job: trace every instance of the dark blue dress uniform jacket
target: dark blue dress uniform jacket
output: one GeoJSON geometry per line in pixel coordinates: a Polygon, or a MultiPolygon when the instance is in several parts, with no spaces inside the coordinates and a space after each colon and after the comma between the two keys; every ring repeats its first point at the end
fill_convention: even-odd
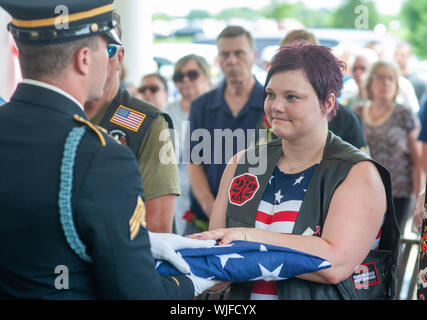
{"type": "Polygon", "coordinates": [[[141,227],[137,236],[131,242],[129,222],[135,210],[138,195],[142,195],[140,176],[136,160],[130,150],[104,134],[107,145],[102,146],[99,138],[93,130],[87,129],[77,150],[74,168],[72,196],[72,206],[74,221],[80,239],[87,247],[87,253],[92,259],[92,263],[84,262],[70,247],[66,241],[59,219],[58,198],[60,178],[60,168],[66,137],[73,127],[84,125],[73,119],[74,113],[86,119],[82,109],[66,97],[54,91],[22,82],[18,87],[10,102],[0,107],[0,298],[92,299],[101,298],[126,299],[193,299],[194,289],[190,279],[184,276],[173,278],[159,275],[155,270],[147,230],[141,227]],[[55,280],[66,273],[55,273],[55,268],[62,265],[67,267],[69,272],[68,289],[56,289],[55,280]]]}

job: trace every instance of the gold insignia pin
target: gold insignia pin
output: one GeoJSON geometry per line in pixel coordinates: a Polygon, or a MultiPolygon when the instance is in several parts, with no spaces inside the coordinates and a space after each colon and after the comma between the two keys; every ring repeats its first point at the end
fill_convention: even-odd
{"type": "Polygon", "coordinates": [[[141,198],[142,197],[138,196],[137,203],[136,207],[132,216],[130,220],[129,219],[130,231],[130,239],[132,242],[137,235],[139,231],[141,226],[146,227],[146,211],[144,203],[141,198]]]}
{"type": "Polygon", "coordinates": [[[99,29],[99,27],[97,23],[92,23],[94,24],[91,24],[90,28],[92,32],[97,32],[99,29]]]}

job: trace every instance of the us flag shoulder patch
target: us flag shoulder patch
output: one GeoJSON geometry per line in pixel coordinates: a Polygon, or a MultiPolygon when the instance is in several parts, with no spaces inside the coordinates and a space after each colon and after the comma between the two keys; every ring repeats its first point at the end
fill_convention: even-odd
{"type": "Polygon", "coordinates": [[[111,122],[131,130],[137,132],[139,129],[146,116],[145,114],[128,108],[123,106],[124,105],[120,105],[117,109],[113,116],[110,120],[111,122]]]}

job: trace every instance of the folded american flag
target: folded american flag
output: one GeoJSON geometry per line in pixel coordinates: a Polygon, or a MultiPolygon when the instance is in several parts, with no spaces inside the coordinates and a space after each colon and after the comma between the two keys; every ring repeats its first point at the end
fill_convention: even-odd
{"type": "MultiPolygon", "coordinates": [[[[203,248],[183,249],[177,251],[189,265],[191,270],[189,274],[208,279],[213,279],[223,281],[242,282],[262,280],[269,281],[281,280],[293,277],[300,274],[313,272],[330,267],[331,265],[327,260],[302,252],[292,249],[254,242],[244,241],[234,241],[230,245],[216,246],[209,248],[203,248]]],[[[157,261],[156,266],[157,270],[160,274],[171,275],[177,275],[182,274],[166,261],[157,261]]]]}

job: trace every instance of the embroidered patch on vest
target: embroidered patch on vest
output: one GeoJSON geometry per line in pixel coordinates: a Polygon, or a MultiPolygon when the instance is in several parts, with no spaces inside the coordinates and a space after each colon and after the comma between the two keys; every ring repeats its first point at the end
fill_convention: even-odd
{"type": "Polygon", "coordinates": [[[234,178],[231,183],[229,190],[229,202],[235,205],[241,206],[252,199],[259,188],[258,177],[253,175],[246,173],[235,177],[234,178]]]}
{"type": "Polygon", "coordinates": [[[355,289],[359,289],[366,288],[367,290],[367,287],[380,284],[380,282],[377,269],[376,264],[375,262],[371,262],[369,263],[363,264],[358,266],[356,270],[352,275],[352,280],[354,288],[355,289]]]}
{"type": "Polygon", "coordinates": [[[137,203],[136,207],[132,216],[130,220],[129,219],[130,231],[130,239],[132,242],[137,235],[139,231],[141,226],[146,227],[146,211],[144,203],[141,198],[142,197],[138,196],[137,203]]]}
{"type": "Polygon", "coordinates": [[[420,269],[418,275],[418,280],[417,282],[423,289],[427,288],[427,267],[423,269],[420,269]]]}
{"type": "Polygon", "coordinates": [[[126,133],[123,131],[119,129],[114,129],[109,132],[109,135],[115,139],[117,141],[124,145],[127,145],[126,137],[126,133]]]}
{"type": "Polygon", "coordinates": [[[133,110],[123,106],[124,105],[120,105],[115,112],[113,116],[110,120],[111,122],[131,130],[137,132],[139,129],[146,116],[146,114],[133,110]]]}
{"type": "Polygon", "coordinates": [[[421,243],[421,247],[420,248],[422,252],[427,252],[427,233],[425,234],[424,234],[420,242],[421,243]]]}

